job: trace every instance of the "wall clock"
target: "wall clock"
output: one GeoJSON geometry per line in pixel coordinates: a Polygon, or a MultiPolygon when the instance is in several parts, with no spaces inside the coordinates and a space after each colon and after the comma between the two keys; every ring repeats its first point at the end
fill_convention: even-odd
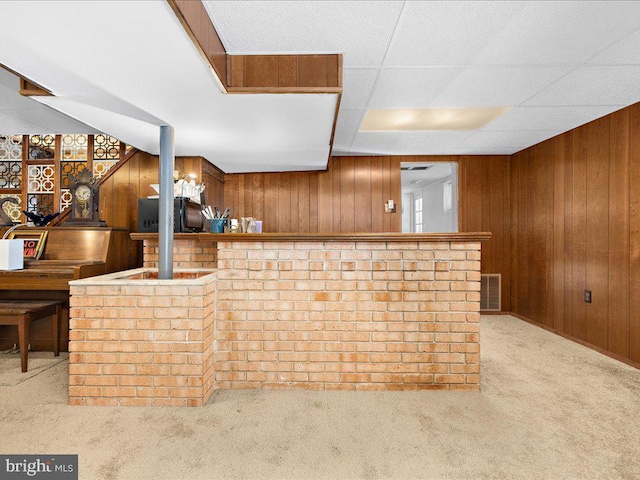
{"type": "Polygon", "coordinates": [[[65,223],[71,226],[106,226],[106,222],[99,220],[99,192],[98,179],[94,178],[88,170],[83,170],[76,176],[71,174],[68,176],[70,189],[72,198],[70,219],[65,223]]]}

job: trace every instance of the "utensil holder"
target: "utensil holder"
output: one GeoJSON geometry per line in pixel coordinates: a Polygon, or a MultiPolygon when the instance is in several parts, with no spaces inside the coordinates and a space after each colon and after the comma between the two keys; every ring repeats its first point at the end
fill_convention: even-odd
{"type": "Polygon", "coordinates": [[[224,233],[224,228],[226,224],[227,220],[228,219],[220,219],[217,218],[209,220],[210,230],[211,233],[224,233]]]}

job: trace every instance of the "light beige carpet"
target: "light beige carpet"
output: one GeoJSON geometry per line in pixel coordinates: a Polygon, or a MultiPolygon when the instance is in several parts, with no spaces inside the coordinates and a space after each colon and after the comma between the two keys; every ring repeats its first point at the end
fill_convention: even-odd
{"type": "Polygon", "coordinates": [[[417,392],[379,393],[361,392],[218,391],[204,408],[128,408],[72,407],[66,405],[67,363],[62,363],[16,386],[0,388],[0,414],[2,421],[1,453],[78,453],[81,479],[531,479],[640,479],[640,372],[579,345],[506,315],[482,318],[482,393],[417,392]]]}
{"type": "Polygon", "coordinates": [[[46,371],[56,365],[68,361],[68,353],[62,352],[56,358],[52,352],[29,352],[28,357],[28,368],[27,372],[21,372],[21,363],[20,352],[8,354],[0,353],[0,386],[14,386],[46,371]]]}

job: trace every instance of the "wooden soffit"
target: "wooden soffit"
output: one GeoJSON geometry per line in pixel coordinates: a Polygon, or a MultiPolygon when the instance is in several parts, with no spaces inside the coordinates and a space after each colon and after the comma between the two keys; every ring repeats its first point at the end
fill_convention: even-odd
{"type": "Polygon", "coordinates": [[[29,80],[25,78],[21,75],[8,67],[0,63],[0,68],[4,69],[18,77],[20,80],[19,94],[23,96],[53,96],[52,92],[42,87],[36,83],[29,80]]]}
{"type": "Polygon", "coordinates": [[[188,34],[202,55],[215,71],[223,89],[228,93],[269,93],[273,94],[284,93],[329,93],[341,95],[342,91],[342,54],[276,55],[228,55],[204,6],[201,1],[185,0],[167,0],[188,34]]]}

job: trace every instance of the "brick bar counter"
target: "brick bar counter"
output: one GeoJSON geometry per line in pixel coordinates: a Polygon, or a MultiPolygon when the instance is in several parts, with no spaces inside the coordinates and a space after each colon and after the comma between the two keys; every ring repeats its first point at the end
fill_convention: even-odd
{"type": "Polygon", "coordinates": [[[480,244],[491,236],[485,233],[415,234],[176,234],[173,254],[186,268],[176,267],[174,280],[154,280],[157,263],[157,234],[131,234],[134,239],[144,241],[144,268],[71,282],[70,403],[77,405],[204,405],[215,388],[234,389],[258,388],[370,390],[479,390],[480,369],[480,244]]]}

